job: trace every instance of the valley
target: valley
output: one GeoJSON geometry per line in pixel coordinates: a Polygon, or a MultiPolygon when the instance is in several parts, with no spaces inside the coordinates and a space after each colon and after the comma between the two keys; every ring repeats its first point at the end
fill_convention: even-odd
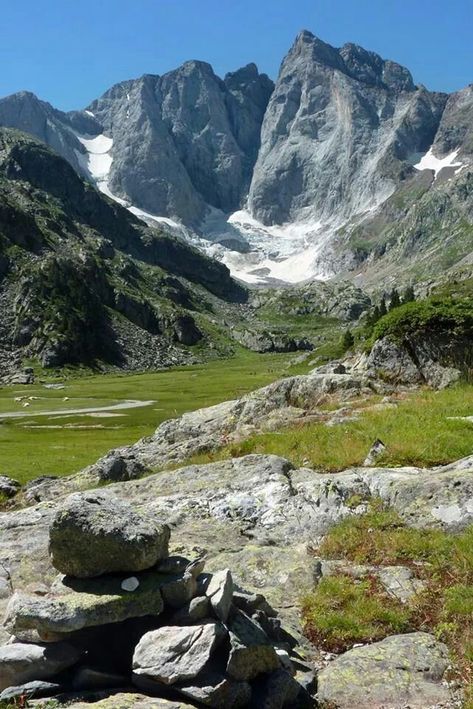
{"type": "Polygon", "coordinates": [[[0,98],[0,641],[0,709],[473,709],[473,84],[448,93],[425,88],[403,65],[349,41],[334,47],[306,29],[298,33],[272,79],[252,62],[219,77],[207,61],[191,59],[168,71],[120,80],[80,110],[62,111],[26,89],[0,98]]]}

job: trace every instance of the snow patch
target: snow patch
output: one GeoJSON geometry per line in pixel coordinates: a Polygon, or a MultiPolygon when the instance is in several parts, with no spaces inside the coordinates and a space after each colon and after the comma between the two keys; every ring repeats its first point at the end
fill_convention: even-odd
{"type": "Polygon", "coordinates": [[[461,162],[455,162],[459,152],[459,148],[444,158],[437,158],[433,153],[433,147],[431,147],[427,153],[425,153],[417,163],[412,166],[419,171],[426,170],[430,170],[434,171],[436,179],[441,170],[448,167],[453,168],[457,168],[454,173],[457,174],[465,165],[461,162]]]}
{"type": "Polygon", "coordinates": [[[87,151],[85,155],[76,150],[75,152],[80,164],[97,184],[98,188],[101,189],[101,184],[107,180],[111,167],[113,159],[111,155],[111,150],[113,146],[113,139],[103,134],[98,135],[94,137],[80,135],[76,133],[77,138],[87,151]]]}

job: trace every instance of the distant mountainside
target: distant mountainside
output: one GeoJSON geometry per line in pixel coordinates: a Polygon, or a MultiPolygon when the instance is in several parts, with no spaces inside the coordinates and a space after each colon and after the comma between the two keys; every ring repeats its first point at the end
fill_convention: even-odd
{"type": "Polygon", "coordinates": [[[189,360],[193,345],[218,347],[213,341],[215,326],[209,320],[216,303],[242,303],[248,298],[245,289],[231,278],[227,268],[184,243],[156,229],[151,230],[125,209],[102,195],[80,178],[67,162],[34,139],[11,129],[0,129],[0,375],[16,368],[25,357],[39,358],[46,367],[77,362],[93,363],[100,360],[126,367],[157,366],[189,360]]]}
{"type": "Polygon", "coordinates": [[[191,61],[161,77],[149,75],[115,85],[85,110],[64,114],[25,91],[0,100],[0,124],[30,132],[62,155],[83,176],[150,224],[163,223],[229,266],[233,274],[251,283],[297,282],[316,277],[350,277],[374,287],[398,279],[424,278],[469,262],[473,248],[471,177],[473,164],[473,85],[449,96],[415,85],[409,70],[351,43],[337,49],[303,30],[285,58],[275,84],[252,63],[220,80],[206,62],[191,61]]]}

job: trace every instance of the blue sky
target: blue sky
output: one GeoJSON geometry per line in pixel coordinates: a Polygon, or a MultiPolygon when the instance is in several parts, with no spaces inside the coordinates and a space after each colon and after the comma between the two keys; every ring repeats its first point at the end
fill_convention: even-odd
{"type": "Polygon", "coordinates": [[[307,29],[337,47],[350,40],[408,66],[416,81],[433,90],[453,91],[473,82],[473,0],[281,0],[79,0],[3,0],[0,29],[0,96],[27,88],[62,109],[82,108],[117,81],[150,73],[162,74],[189,59],[200,59],[210,62],[217,74],[222,75],[251,61],[275,78],[281,61],[300,29],[307,29]]]}

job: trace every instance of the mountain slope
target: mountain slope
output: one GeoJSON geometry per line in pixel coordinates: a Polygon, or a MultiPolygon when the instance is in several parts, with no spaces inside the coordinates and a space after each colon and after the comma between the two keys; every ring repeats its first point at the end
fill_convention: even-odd
{"type": "Polygon", "coordinates": [[[46,367],[72,362],[92,362],[100,360],[124,366],[155,366],[188,358],[187,346],[211,341],[205,330],[205,317],[200,329],[195,320],[199,313],[211,312],[215,301],[243,302],[247,292],[232,280],[227,269],[189,246],[156,229],[151,230],[122,207],[99,194],[92,186],[80,179],[68,163],[35,140],[15,131],[1,129],[0,134],[0,305],[4,330],[2,368],[11,369],[25,356],[39,357],[46,367]]]}

